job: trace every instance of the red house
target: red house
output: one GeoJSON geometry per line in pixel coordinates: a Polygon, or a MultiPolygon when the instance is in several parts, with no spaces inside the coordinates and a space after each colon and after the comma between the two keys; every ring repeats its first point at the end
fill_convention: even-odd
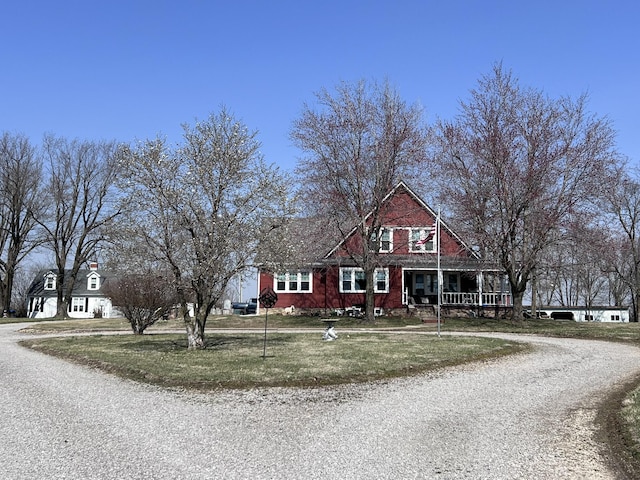
{"type": "MultiPolygon", "coordinates": [[[[383,219],[381,232],[376,242],[379,255],[374,277],[375,306],[377,314],[419,314],[425,318],[437,311],[433,308],[438,304],[438,263],[442,285],[440,304],[450,314],[460,313],[467,314],[492,313],[511,305],[511,298],[502,271],[485,261],[443,222],[439,221],[440,252],[437,251],[437,214],[416,195],[404,182],[400,182],[383,200],[383,219]]],[[[348,253],[353,242],[359,242],[355,227],[321,257],[286,271],[270,272],[261,268],[258,277],[258,291],[271,286],[279,298],[274,308],[282,310],[287,307],[295,306],[296,313],[319,313],[324,315],[356,312],[364,308],[366,282],[364,271],[357,267],[348,253]]]]}

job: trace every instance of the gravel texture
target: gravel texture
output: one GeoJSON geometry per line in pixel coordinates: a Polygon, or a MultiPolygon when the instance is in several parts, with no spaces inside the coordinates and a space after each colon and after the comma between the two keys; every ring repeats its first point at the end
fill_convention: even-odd
{"type": "Polygon", "coordinates": [[[443,479],[616,479],[604,457],[606,449],[595,440],[593,421],[596,406],[607,390],[619,385],[640,370],[640,348],[612,343],[580,340],[494,335],[535,344],[535,352],[487,362],[446,369],[437,373],[379,383],[307,390],[271,389],[203,394],[172,392],[130,382],[19,347],[17,325],[0,325],[0,477],[7,479],[443,479]]]}

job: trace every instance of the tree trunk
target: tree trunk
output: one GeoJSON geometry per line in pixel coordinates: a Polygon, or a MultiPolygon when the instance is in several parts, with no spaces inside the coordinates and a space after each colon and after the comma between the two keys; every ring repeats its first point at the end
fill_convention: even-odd
{"type": "Polygon", "coordinates": [[[190,322],[185,322],[186,326],[188,345],[188,350],[195,350],[204,349],[205,347],[204,331],[199,322],[194,318],[189,321],[190,322]]]}
{"type": "Polygon", "coordinates": [[[639,320],[639,303],[638,303],[640,296],[639,296],[637,291],[632,291],[631,299],[632,303],[632,308],[630,321],[633,322],[638,322],[639,320]]]}
{"type": "Polygon", "coordinates": [[[0,281],[0,316],[3,314],[5,310],[8,311],[10,307],[10,303],[8,298],[8,294],[6,292],[8,289],[5,288],[5,283],[0,281]]]}
{"type": "Polygon", "coordinates": [[[374,323],[375,321],[374,308],[375,310],[375,300],[374,285],[375,279],[374,270],[372,269],[365,273],[366,277],[365,307],[365,318],[364,320],[368,323],[374,323]]]}
{"type": "Polygon", "coordinates": [[[56,317],[61,318],[69,318],[68,305],[69,307],[69,301],[65,295],[58,295],[56,311],[56,317]]]}
{"type": "Polygon", "coordinates": [[[192,317],[189,313],[189,309],[185,306],[183,309],[184,320],[186,329],[188,345],[188,350],[197,350],[205,348],[204,322],[197,308],[194,306],[194,316],[192,317]]]}
{"type": "Polygon", "coordinates": [[[513,300],[512,314],[511,318],[514,323],[520,323],[524,320],[523,313],[523,301],[524,291],[514,290],[512,286],[512,302],[513,300]]]}
{"type": "Polygon", "coordinates": [[[68,285],[73,285],[75,281],[75,276],[68,275],[63,266],[61,268],[61,262],[57,261],[58,271],[58,275],[56,279],[56,291],[57,295],[56,314],[56,318],[69,318],[69,306],[71,301],[72,287],[68,287],[68,285]]]}
{"type": "Polygon", "coordinates": [[[13,286],[15,274],[15,268],[16,260],[10,257],[5,264],[5,276],[4,281],[0,280],[0,316],[3,316],[6,311],[8,316],[11,309],[11,305],[13,286]]]}

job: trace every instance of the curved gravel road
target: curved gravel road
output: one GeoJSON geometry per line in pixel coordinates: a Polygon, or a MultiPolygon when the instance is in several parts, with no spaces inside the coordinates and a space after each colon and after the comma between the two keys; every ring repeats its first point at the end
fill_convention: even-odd
{"type": "Polygon", "coordinates": [[[604,342],[505,335],[498,336],[531,342],[537,347],[534,353],[449,369],[434,374],[373,384],[311,390],[271,389],[208,394],[173,393],[123,380],[17,346],[19,325],[0,325],[0,476],[4,479],[469,479],[608,479],[616,477],[606,466],[603,447],[593,439],[594,408],[606,391],[639,372],[640,348],[604,342]]]}

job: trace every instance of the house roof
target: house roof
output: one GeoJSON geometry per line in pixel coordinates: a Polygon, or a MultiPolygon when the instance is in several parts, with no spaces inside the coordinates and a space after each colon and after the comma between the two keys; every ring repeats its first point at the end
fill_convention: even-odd
{"type": "MultiPolygon", "coordinates": [[[[73,296],[92,297],[104,297],[102,290],[109,280],[115,278],[114,274],[102,269],[79,269],[72,291],[73,296]],[[88,288],[88,277],[93,274],[97,274],[100,278],[100,288],[95,290],[88,288]]],[[[36,275],[28,291],[28,297],[53,297],[57,296],[56,290],[44,290],[45,278],[50,274],[59,275],[59,269],[42,269],[36,275]]],[[[64,274],[67,278],[70,274],[70,270],[66,269],[64,274]]]]}
{"type": "Polygon", "coordinates": [[[275,251],[270,251],[271,245],[260,245],[256,256],[255,264],[266,268],[273,259],[280,259],[279,263],[285,263],[291,266],[308,266],[317,262],[325,256],[327,252],[331,250],[340,239],[340,235],[335,232],[327,218],[317,217],[300,217],[292,219],[275,232],[279,239],[276,243],[275,251]]]}
{"type": "MultiPolygon", "coordinates": [[[[335,255],[357,231],[358,225],[351,226],[346,235],[341,234],[328,218],[314,217],[294,218],[279,234],[290,246],[285,262],[290,268],[301,267],[337,265],[348,266],[354,262],[347,256],[335,255]]],[[[453,256],[441,255],[441,267],[448,270],[471,271],[501,271],[499,266],[485,260],[461,238],[448,224],[440,218],[440,227],[459,247],[459,251],[465,255],[453,256]]],[[[378,259],[381,265],[396,265],[411,269],[415,268],[436,269],[437,254],[433,252],[415,253],[405,255],[395,252],[389,255],[380,255],[378,259]]],[[[398,194],[405,193],[413,200],[419,209],[423,210],[434,220],[438,217],[438,213],[425,203],[404,181],[400,181],[384,196],[382,204],[389,202],[398,194]]],[[[269,252],[259,251],[255,264],[268,269],[269,252]]],[[[362,221],[367,222],[373,214],[371,210],[362,221]]]]}

